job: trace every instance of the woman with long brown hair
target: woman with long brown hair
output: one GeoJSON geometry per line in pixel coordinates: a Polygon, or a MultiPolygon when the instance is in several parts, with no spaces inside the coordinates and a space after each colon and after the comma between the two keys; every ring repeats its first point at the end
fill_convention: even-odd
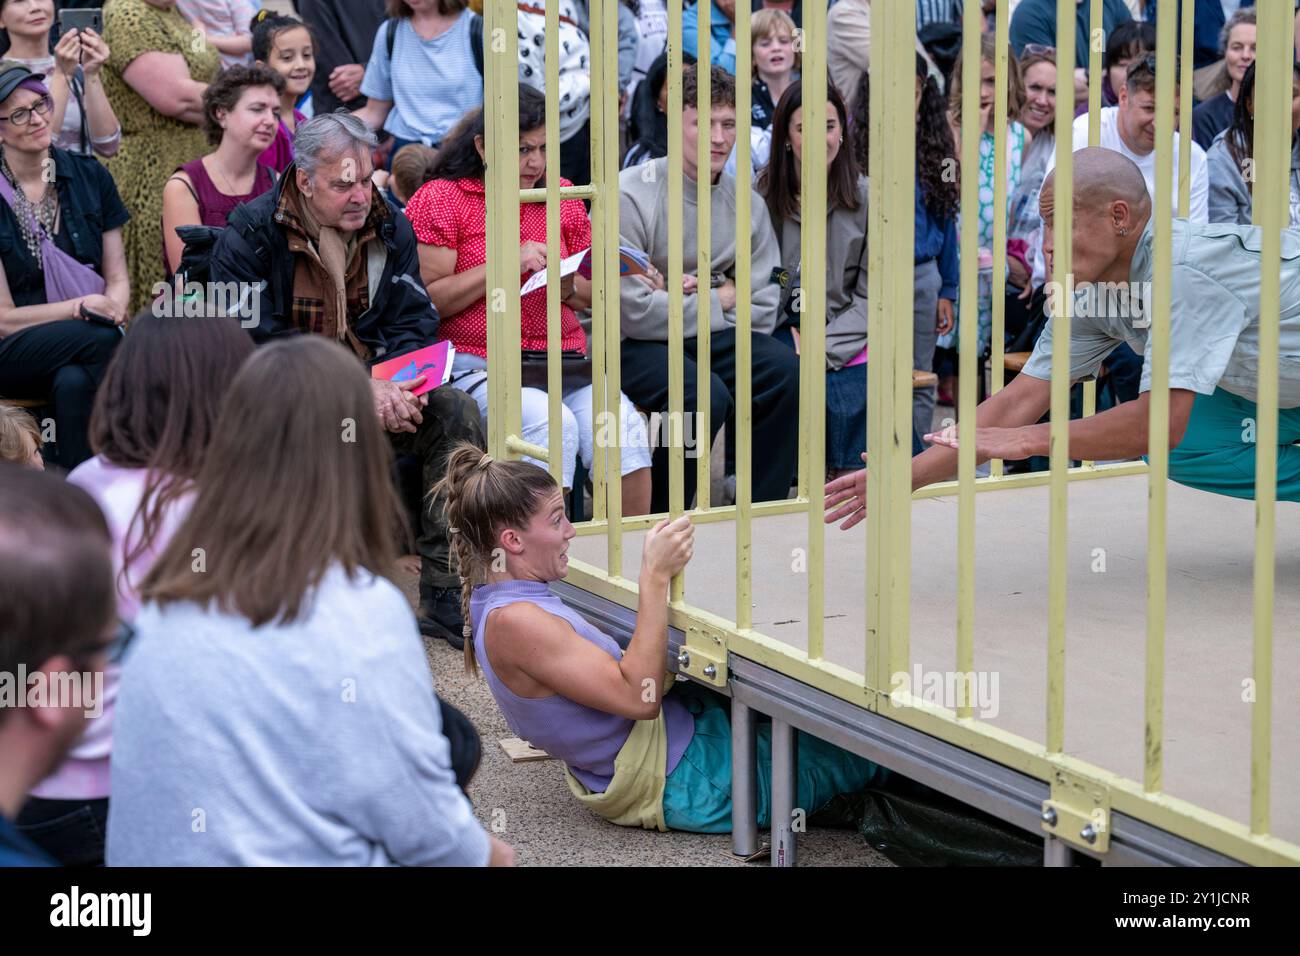
{"type": "Polygon", "coordinates": [[[229,387],[199,479],[194,505],[145,580],[137,640],[124,670],[115,747],[107,858],[110,865],[478,865],[511,860],[511,850],[484,832],[456,781],[425,654],[410,604],[391,580],[400,507],[391,480],[392,455],[374,408],[368,377],[353,355],[323,337],[303,335],[263,347],[246,363],[229,387]],[[207,832],[194,838],[198,814],[207,832]]]}
{"type": "MultiPolygon", "coordinates": [[[[867,250],[867,180],[858,170],[851,144],[845,143],[849,115],[843,99],[832,83],[827,85],[826,123],[826,257],[825,346],[827,429],[826,468],[830,478],[858,470],[866,445],[867,250]]],[[[771,160],[758,176],[757,190],[765,199],[777,236],[783,273],[791,277],[782,292],[781,310],[774,336],[799,350],[800,313],[799,284],[802,227],[800,213],[802,145],[806,134],[802,104],[802,81],[795,81],[780,98],[772,118],[771,160]]]]}
{"type": "MultiPolygon", "coordinates": [[[[90,422],[90,441],[95,455],[76,468],[67,479],[90,493],[105,515],[112,535],[118,617],[129,624],[140,608],[138,589],[157,552],[165,545],[192,499],[194,482],[205,456],[224,389],[253,349],[252,341],[236,322],[224,319],[172,319],[143,313],[134,320],[132,334],[124,338],[106,372],[90,422]]],[[[87,722],[86,732],[61,766],[34,789],[17,822],[20,829],[67,866],[101,864],[109,794],[109,767],[119,670],[112,662],[106,668],[103,712],[87,722]]]]}
{"type": "MultiPolygon", "coordinates": [[[[481,670],[512,732],[563,761],[570,792],[595,812],[618,825],[715,833],[731,830],[731,733],[728,713],[717,696],[700,686],[666,676],[668,584],[693,555],[693,527],[688,516],[662,520],[647,532],[642,550],[636,627],[626,650],[562,601],[548,586],[568,573],[567,547],[575,532],[565,514],[562,491],[546,471],[523,461],[498,461],[467,443],[453,451],[441,485],[463,585],[466,670],[481,670]]],[[[873,764],[804,733],[798,743],[798,800],[811,814],[837,794],[855,791],[885,774],[873,764]]],[[[770,724],[757,732],[757,764],[770,763],[770,724]]],[[[760,827],[769,815],[768,796],[760,785],[757,802],[760,827]]]]}

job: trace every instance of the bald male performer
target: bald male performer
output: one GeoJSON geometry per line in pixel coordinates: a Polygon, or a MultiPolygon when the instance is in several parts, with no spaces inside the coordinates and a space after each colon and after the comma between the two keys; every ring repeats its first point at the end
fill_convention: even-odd
{"type": "MultiPolygon", "coordinates": [[[[1179,218],[1172,221],[1172,287],[1169,413],[1170,478],[1187,486],[1239,498],[1254,498],[1255,432],[1260,319],[1259,310],[1260,229],[1252,226],[1195,225],[1179,218]]],[[[1069,458],[1084,460],[1124,459],[1147,455],[1151,350],[1147,329],[1153,266],[1151,202],[1139,167],[1122,155],[1100,147],[1074,152],[1073,275],[1076,291],[1094,283],[1119,283],[1133,298],[1077,297],[1071,328],[1071,382],[1094,378],[1103,359],[1124,340],[1144,357],[1139,399],[1069,424],[1069,458]]],[[[1035,424],[1049,410],[1053,322],[1050,318],[1021,374],[976,409],[976,461],[1048,456],[1050,424],[1035,424]]],[[[1300,233],[1283,231],[1282,244],[1279,398],[1278,500],[1300,500],[1300,380],[1300,233]]],[[[865,469],[826,484],[826,521],[849,529],[865,517],[865,469]]],[[[957,427],[925,437],[935,444],[912,461],[913,489],[956,476],[957,427]]],[[[1052,250],[1053,174],[1047,175],[1040,197],[1045,253],[1050,268],[1052,250]]]]}

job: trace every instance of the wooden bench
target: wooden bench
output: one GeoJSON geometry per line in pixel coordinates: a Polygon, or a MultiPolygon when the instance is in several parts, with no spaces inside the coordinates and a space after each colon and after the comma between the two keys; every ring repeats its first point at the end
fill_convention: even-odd
{"type": "Polygon", "coordinates": [[[1028,351],[1013,352],[1004,354],[1004,368],[1009,371],[1020,372],[1028,360],[1032,353],[1028,351]]]}
{"type": "Polygon", "coordinates": [[[913,389],[916,390],[936,386],[938,380],[937,373],[915,369],[912,372],[912,381],[913,389]]]}

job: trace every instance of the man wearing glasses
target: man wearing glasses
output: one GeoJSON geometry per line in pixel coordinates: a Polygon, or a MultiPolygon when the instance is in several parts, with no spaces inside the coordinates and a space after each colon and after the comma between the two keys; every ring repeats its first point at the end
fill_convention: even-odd
{"type": "Polygon", "coordinates": [[[49,473],[0,463],[0,843],[0,866],[54,866],[55,861],[15,829],[13,822],[31,789],[57,766],[85,729],[87,700],[63,700],[61,694],[30,695],[27,690],[38,682],[48,688],[69,687],[68,674],[102,683],[102,671],[109,657],[116,656],[126,638],[116,620],[116,601],[107,524],[89,494],[49,473]]]}

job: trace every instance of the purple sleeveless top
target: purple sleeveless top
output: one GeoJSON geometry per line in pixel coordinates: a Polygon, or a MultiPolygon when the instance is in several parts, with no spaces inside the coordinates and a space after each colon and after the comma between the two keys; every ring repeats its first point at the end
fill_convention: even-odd
{"type": "MultiPolygon", "coordinates": [[[[234,197],[221,192],[209,175],[200,158],[181,165],[176,171],[184,171],[193,183],[191,191],[197,201],[201,225],[221,228],[226,225],[229,214],[238,206],[259,196],[273,187],[275,182],[275,172],[269,167],[259,162],[251,193],[234,197]]],[[[168,276],[174,273],[175,265],[167,261],[164,244],[164,264],[168,276]]]]}
{"type": "MultiPolygon", "coordinates": [[[[522,698],[509,690],[493,671],[484,646],[485,622],[490,611],[515,602],[527,601],[568,622],[578,635],[620,660],[623,652],[616,642],[562,602],[543,581],[511,580],[476,587],[470,600],[475,655],[491,691],[513,733],[564,762],[578,780],[594,793],[606,791],[614,774],[614,759],[630,734],[634,721],[587,707],[555,694],[539,699],[522,698]]],[[[681,702],[671,695],[665,698],[662,708],[666,726],[668,748],[665,774],[672,773],[694,734],[694,718],[681,702]]]]}

